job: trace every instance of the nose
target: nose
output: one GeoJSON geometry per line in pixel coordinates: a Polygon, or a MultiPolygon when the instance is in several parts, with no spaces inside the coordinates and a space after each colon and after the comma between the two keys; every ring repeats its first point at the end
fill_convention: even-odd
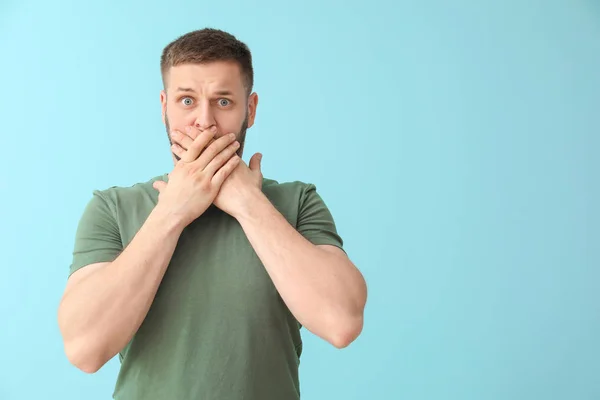
{"type": "Polygon", "coordinates": [[[202,106],[197,107],[197,114],[195,119],[194,124],[196,128],[202,131],[210,129],[216,127],[216,122],[210,106],[207,102],[203,102],[202,106]]]}

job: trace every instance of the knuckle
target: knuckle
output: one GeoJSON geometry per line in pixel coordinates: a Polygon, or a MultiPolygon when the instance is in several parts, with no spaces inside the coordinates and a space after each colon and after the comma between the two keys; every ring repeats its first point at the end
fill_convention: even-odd
{"type": "Polygon", "coordinates": [[[176,169],[185,175],[188,175],[190,171],[189,170],[189,166],[183,159],[177,162],[176,169]]]}
{"type": "Polygon", "coordinates": [[[224,151],[219,154],[218,159],[219,162],[224,162],[228,160],[232,155],[229,151],[224,151]]]}
{"type": "Polygon", "coordinates": [[[236,161],[238,160],[236,158],[232,158],[231,160],[232,161],[228,163],[227,168],[228,173],[232,172],[236,167],[237,165],[236,161]]]}
{"type": "Polygon", "coordinates": [[[214,159],[217,154],[217,153],[214,148],[210,147],[206,149],[205,152],[208,161],[214,159]]]}
{"type": "Polygon", "coordinates": [[[198,174],[197,173],[197,169],[195,166],[188,164],[185,169],[186,172],[188,176],[196,179],[198,174]]]}
{"type": "Polygon", "coordinates": [[[211,189],[211,183],[209,179],[201,179],[199,183],[199,189],[205,192],[209,192],[211,189]]]}

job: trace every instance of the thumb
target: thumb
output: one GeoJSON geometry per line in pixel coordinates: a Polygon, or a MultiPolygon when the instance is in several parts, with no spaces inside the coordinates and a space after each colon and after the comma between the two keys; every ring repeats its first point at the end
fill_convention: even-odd
{"type": "Polygon", "coordinates": [[[167,186],[167,183],[163,181],[155,181],[153,184],[153,188],[160,192],[167,186]]]}
{"type": "Polygon", "coordinates": [[[260,172],[261,168],[262,154],[258,153],[255,153],[250,160],[249,164],[249,168],[253,171],[256,172],[256,171],[260,172]]]}

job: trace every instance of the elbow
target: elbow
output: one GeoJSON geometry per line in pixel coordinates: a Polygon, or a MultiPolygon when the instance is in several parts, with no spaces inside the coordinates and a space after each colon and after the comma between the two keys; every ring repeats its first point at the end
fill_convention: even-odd
{"type": "Polygon", "coordinates": [[[82,364],[78,365],[75,365],[79,370],[87,374],[94,374],[100,370],[101,366],[98,364],[82,364]]]}
{"type": "Polygon", "coordinates": [[[337,324],[336,328],[331,332],[328,342],[338,349],[343,349],[347,347],[356,340],[361,333],[363,328],[363,318],[362,316],[356,317],[342,323],[337,324]]]}
{"type": "Polygon", "coordinates": [[[79,370],[87,374],[94,374],[100,370],[103,365],[104,364],[94,363],[85,364],[87,363],[82,363],[76,366],[79,370]]]}
{"type": "Polygon", "coordinates": [[[93,374],[99,371],[105,363],[100,355],[90,351],[90,348],[83,345],[65,343],[64,349],[67,359],[74,367],[87,374],[93,374]]]}

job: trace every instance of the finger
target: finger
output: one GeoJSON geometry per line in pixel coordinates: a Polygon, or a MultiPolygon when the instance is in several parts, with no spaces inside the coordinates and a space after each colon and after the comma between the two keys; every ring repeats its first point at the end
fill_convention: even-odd
{"type": "Polygon", "coordinates": [[[207,144],[204,149],[200,154],[198,158],[202,157],[203,153],[207,151],[207,150],[217,139],[212,138],[207,144]]]}
{"type": "Polygon", "coordinates": [[[155,189],[160,192],[167,186],[167,183],[163,181],[155,181],[153,184],[154,189],[155,189]]]}
{"type": "Polygon", "coordinates": [[[234,142],[235,138],[235,134],[229,134],[221,137],[216,140],[206,148],[206,150],[202,153],[198,159],[197,165],[200,170],[204,170],[210,162],[228,146],[234,142]]]}
{"type": "MultiPolygon", "coordinates": [[[[201,129],[194,127],[196,126],[190,126],[186,127],[186,134],[193,140],[195,140],[199,134],[200,135],[204,130],[199,130],[201,129]]],[[[214,135],[216,135],[217,131],[216,125],[208,129],[208,130],[212,131],[214,135]]]]}
{"type": "MultiPolygon", "coordinates": [[[[212,159],[204,169],[204,170],[210,177],[214,174],[230,159],[234,156],[236,152],[240,145],[236,140],[224,149],[212,159]]],[[[205,153],[209,151],[208,148],[205,153]]]]}
{"type": "Polygon", "coordinates": [[[212,183],[218,187],[220,187],[228,176],[233,172],[240,162],[240,157],[236,155],[227,161],[227,163],[216,172],[212,179],[212,183]]]}
{"type": "Polygon", "coordinates": [[[251,158],[249,162],[249,168],[253,171],[260,171],[261,166],[262,154],[258,153],[255,153],[251,158]]]}
{"type": "Polygon", "coordinates": [[[179,145],[175,143],[171,145],[171,151],[177,156],[180,161],[185,154],[186,152],[186,150],[184,149],[179,145]]]}
{"type": "Polygon", "coordinates": [[[181,157],[182,161],[188,163],[193,161],[197,159],[200,154],[214,136],[213,130],[205,130],[198,135],[193,141],[190,146],[186,149],[185,153],[181,157]]]}
{"type": "Polygon", "coordinates": [[[179,145],[185,150],[189,149],[193,143],[193,139],[189,136],[179,131],[176,130],[171,133],[171,138],[173,143],[175,143],[179,145]]]}

